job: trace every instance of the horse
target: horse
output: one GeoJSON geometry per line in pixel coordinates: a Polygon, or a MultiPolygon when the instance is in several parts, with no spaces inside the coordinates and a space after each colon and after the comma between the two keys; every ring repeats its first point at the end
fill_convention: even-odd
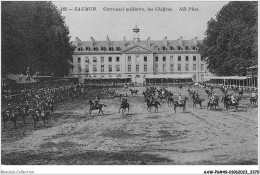
{"type": "Polygon", "coordinates": [[[146,98],[145,101],[146,103],[147,101],[147,109],[150,113],[151,111],[151,107],[154,106],[155,108],[155,113],[157,111],[158,113],[158,105],[161,106],[160,102],[156,101],[152,102],[150,99],[146,98]]]}
{"type": "Polygon", "coordinates": [[[220,99],[217,98],[213,100],[209,100],[207,108],[207,110],[209,106],[211,110],[212,107],[215,107],[216,110],[217,105],[219,108],[218,101],[220,99]]]}
{"type": "Polygon", "coordinates": [[[238,106],[239,104],[240,98],[235,99],[235,100],[234,104],[230,99],[226,105],[226,109],[228,110],[230,106],[235,106],[235,109],[238,110],[238,106]]]}
{"type": "Polygon", "coordinates": [[[196,98],[194,94],[193,93],[192,99],[193,97],[193,107],[194,109],[194,105],[196,109],[196,104],[199,104],[200,105],[200,109],[202,109],[202,102],[205,101],[204,99],[196,98]]]}
{"type": "Polygon", "coordinates": [[[22,119],[24,123],[25,126],[26,124],[26,119],[25,121],[26,116],[29,116],[25,108],[23,108],[19,106],[18,105],[17,109],[19,113],[19,114],[22,119]]]}
{"type": "Polygon", "coordinates": [[[197,92],[193,91],[190,91],[190,89],[188,89],[189,95],[191,96],[195,94],[197,92]]]}
{"type": "Polygon", "coordinates": [[[188,98],[189,97],[184,97],[183,103],[179,104],[179,102],[178,101],[174,101],[174,109],[176,114],[176,108],[178,107],[182,107],[184,112],[185,109],[186,111],[186,102],[188,98]]]}
{"type": "Polygon", "coordinates": [[[163,99],[166,99],[167,101],[167,97],[166,94],[158,94],[158,97],[160,100],[161,103],[163,99]]]}
{"type": "Polygon", "coordinates": [[[209,98],[211,95],[213,94],[209,91],[211,90],[206,89],[205,91],[209,98]]]}
{"type": "Polygon", "coordinates": [[[99,115],[101,111],[103,116],[103,112],[102,108],[103,106],[106,107],[106,105],[102,104],[98,104],[95,106],[94,102],[91,100],[89,100],[90,107],[89,112],[91,118],[92,109],[93,110],[99,110],[98,115],[99,115]]]}
{"type": "Polygon", "coordinates": [[[168,102],[168,106],[170,106],[174,103],[174,99],[173,96],[168,96],[167,100],[168,102]]]}
{"type": "Polygon", "coordinates": [[[250,104],[256,105],[258,101],[258,98],[256,97],[250,97],[250,104]]]}
{"type": "Polygon", "coordinates": [[[133,98],[133,94],[139,95],[138,94],[138,92],[140,91],[131,89],[129,90],[131,93],[133,98]]]}
{"type": "Polygon", "coordinates": [[[127,108],[128,110],[128,114],[129,112],[129,103],[126,102],[126,100],[122,100],[124,101],[122,102],[120,107],[119,110],[119,114],[121,109],[122,109],[122,113],[123,115],[126,110],[127,108]]]}
{"type": "Polygon", "coordinates": [[[14,128],[16,128],[16,124],[18,116],[18,115],[13,113],[9,113],[6,111],[2,111],[2,118],[4,126],[4,130],[5,129],[5,125],[9,120],[13,122],[14,124],[14,128]]]}

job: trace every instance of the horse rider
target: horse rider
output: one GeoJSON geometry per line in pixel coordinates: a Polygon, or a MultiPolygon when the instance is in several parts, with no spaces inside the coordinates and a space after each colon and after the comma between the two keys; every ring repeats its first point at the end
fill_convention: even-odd
{"type": "Polygon", "coordinates": [[[213,92],[210,99],[213,103],[214,101],[215,99],[216,101],[216,94],[214,93],[213,92]]]}
{"type": "Polygon", "coordinates": [[[8,102],[7,112],[10,116],[11,114],[13,109],[12,108],[11,104],[9,103],[8,102]]]}
{"type": "Polygon", "coordinates": [[[97,107],[99,100],[100,100],[98,96],[96,96],[94,100],[95,104],[95,109],[97,107]]]}
{"type": "Polygon", "coordinates": [[[29,109],[30,105],[29,107],[29,103],[30,102],[26,101],[25,108],[25,113],[27,114],[29,110],[29,109]]]}
{"type": "Polygon", "coordinates": [[[257,99],[257,93],[254,91],[252,91],[251,97],[257,99]]]}
{"type": "Polygon", "coordinates": [[[236,103],[236,100],[234,94],[231,94],[231,101],[232,103],[236,103]]]}
{"type": "Polygon", "coordinates": [[[195,96],[198,100],[199,96],[198,91],[195,92],[195,96]]]}
{"type": "Polygon", "coordinates": [[[151,97],[151,102],[153,105],[155,101],[154,96],[153,94],[151,97]]]}
{"type": "Polygon", "coordinates": [[[182,104],[182,101],[181,92],[178,97],[178,103],[181,104],[182,104]]]}
{"type": "Polygon", "coordinates": [[[125,104],[127,103],[127,99],[128,95],[126,93],[122,98],[122,103],[125,104]]]}
{"type": "Polygon", "coordinates": [[[164,97],[165,91],[163,89],[161,92],[162,97],[164,97]]]}

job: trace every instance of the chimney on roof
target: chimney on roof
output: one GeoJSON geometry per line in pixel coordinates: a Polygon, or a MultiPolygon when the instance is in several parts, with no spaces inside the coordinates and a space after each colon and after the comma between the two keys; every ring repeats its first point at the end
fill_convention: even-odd
{"type": "Polygon", "coordinates": [[[82,41],[77,37],[75,37],[75,41],[78,42],[82,41]]]}
{"type": "Polygon", "coordinates": [[[123,39],[124,41],[125,43],[126,41],[125,35],[123,39]]]}
{"type": "Polygon", "coordinates": [[[107,38],[107,42],[111,41],[110,40],[108,36],[108,34],[106,40],[107,38]]]}
{"type": "Polygon", "coordinates": [[[194,37],[193,42],[194,40],[194,45],[197,45],[198,44],[197,39],[197,37],[194,37]]]}
{"type": "Polygon", "coordinates": [[[163,42],[164,45],[167,46],[168,46],[167,37],[168,36],[164,37],[163,42]]]}
{"type": "Polygon", "coordinates": [[[95,39],[94,41],[94,39],[91,35],[90,39],[93,46],[94,46],[95,39]]]}
{"type": "Polygon", "coordinates": [[[150,47],[151,47],[150,37],[148,37],[147,42],[147,46],[150,47]]]}
{"type": "Polygon", "coordinates": [[[179,42],[180,46],[183,46],[183,39],[182,35],[179,39],[179,42]]]}

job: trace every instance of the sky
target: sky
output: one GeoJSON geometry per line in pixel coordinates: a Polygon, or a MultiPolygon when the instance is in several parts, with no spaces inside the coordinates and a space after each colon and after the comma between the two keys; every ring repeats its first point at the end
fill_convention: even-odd
{"type": "Polygon", "coordinates": [[[59,10],[63,7],[67,7],[67,9],[74,9],[72,10],[62,11],[62,16],[64,16],[66,24],[69,28],[72,42],[77,37],[82,41],[90,41],[90,37],[92,37],[97,41],[104,41],[109,36],[110,41],[122,41],[124,36],[125,36],[127,40],[132,40],[134,35],[132,29],[137,25],[140,30],[140,39],[145,41],[149,37],[153,40],[162,40],[165,36],[169,40],[176,40],[182,36],[184,40],[190,40],[197,36],[200,41],[205,37],[205,32],[207,28],[207,23],[211,18],[215,18],[216,14],[220,11],[222,7],[228,3],[228,1],[185,1],[181,2],[175,1],[168,2],[156,1],[129,2],[125,1],[111,2],[104,2],[64,1],[55,1],[53,2],[59,10]],[[75,7],[95,7],[97,11],[74,11],[75,7]],[[126,11],[126,9],[131,7],[144,8],[145,11],[126,11]],[[111,8],[124,8],[124,11],[105,11],[104,8],[108,9],[111,8]],[[155,11],[159,8],[166,8],[172,11],[155,11]],[[186,7],[186,11],[181,11],[182,7],[186,7]],[[154,10],[152,11],[148,11],[148,7],[154,10]]]}

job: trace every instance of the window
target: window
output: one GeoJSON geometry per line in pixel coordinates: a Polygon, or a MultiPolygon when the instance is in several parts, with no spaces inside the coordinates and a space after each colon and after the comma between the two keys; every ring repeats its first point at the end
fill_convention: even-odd
{"type": "Polygon", "coordinates": [[[81,51],[81,47],[78,47],[78,51],[81,51]]]}
{"type": "Polygon", "coordinates": [[[188,71],[189,71],[189,64],[186,64],[185,66],[185,70],[188,71]]]}
{"type": "Polygon", "coordinates": [[[128,62],[131,62],[131,56],[128,56],[128,62]]]}
{"type": "Polygon", "coordinates": [[[173,62],[173,56],[170,56],[170,61],[173,62]]]}
{"type": "Polygon", "coordinates": [[[112,72],[112,65],[109,65],[109,72],[112,72]]]}
{"type": "Polygon", "coordinates": [[[178,61],[181,61],[181,56],[178,56],[178,61]]]}
{"type": "Polygon", "coordinates": [[[96,63],[97,62],[97,58],[95,57],[93,57],[93,63],[96,63]]]}
{"type": "Polygon", "coordinates": [[[116,50],[119,51],[120,51],[120,47],[117,47],[116,50]]]}
{"type": "Polygon", "coordinates": [[[112,57],[109,57],[109,62],[112,62],[112,57]]]}
{"type": "Polygon", "coordinates": [[[204,64],[201,64],[201,71],[204,71],[204,64]]]}
{"type": "Polygon", "coordinates": [[[165,63],[166,59],[166,56],[163,56],[163,60],[165,63]]]}
{"type": "Polygon", "coordinates": [[[174,65],[172,63],[170,66],[170,71],[173,72],[174,70],[174,65]]]}
{"type": "Polygon", "coordinates": [[[104,72],[104,65],[101,65],[101,72],[104,72]]]}
{"type": "Polygon", "coordinates": [[[192,50],[196,50],[196,47],[194,46],[192,46],[192,50]]]}
{"type": "Polygon", "coordinates": [[[144,56],[144,62],[147,62],[147,56],[144,56]]]}
{"type": "Polygon", "coordinates": [[[181,64],[178,64],[178,71],[181,71],[181,64]]]}
{"type": "Polygon", "coordinates": [[[113,47],[109,47],[109,51],[113,51],[113,47]]]}
{"type": "Polygon", "coordinates": [[[164,51],[168,49],[165,47],[163,47],[162,50],[164,50],[164,51]]]}
{"type": "Polygon", "coordinates": [[[80,73],[81,71],[81,65],[78,65],[78,69],[80,73]]]}
{"type": "Polygon", "coordinates": [[[144,65],[144,72],[147,72],[147,65],[144,65]]]}
{"type": "Polygon", "coordinates": [[[85,62],[88,63],[89,63],[89,58],[87,57],[85,57],[85,62]]]}
{"type": "Polygon", "coordinates": [[[104,57],[101,57],[101,63],[104,63],[104,57]]]}
{"type": "Polygon", "coordinates": [[[155,57],[155,62],[158,62],[158,56],[155,57]]]}
{"type": "Polygon", "coordinates": [[[93,49],[94,51],[98,51],[98,47],[94,47],[93,49]]]}
{"type": "Polygon", "coordinates": [[[196,56],[193,56],[193,61],[196,61],[196,56]]]}
{"type": "Polygon", "coordinates": [[[178,50],[182,50],[183,49],[179,46],[178,45],[178,50]]]}
{"type": "Polygon", "coordinates": [[[97,66],[95,65],[93,65],[93,72],[97,72],[97,66]]]}
{"type": "Polygon", "coordinates": [[[102,46],[101,49],[101,51],[106,51],[106,47],[102,46]]]}
{"type": "Polygon", "coordinates": [[[87,64],[85,67],[85,72],[87,72],[88,74],[89,70],[89,66],[87,64]]]}
{"type": "Polygon", "coordinates": [[[185,60],[188,61],[189,61],[189,57],[187,56],[185,56],[185,60]]]}
{"type": "Polygon", "coordinates": [[[139,72],[139,65],[136,65],[136,72],[139,72]]]}
{"type": "Polygon", "coordinates": [[[166,64],[163,64],[163,72],[166,72],[166,64]]]}
{"type": "Polygon", "coordinates": [[[172,46],[171,45],[170,50],[174,50],[174,47],[172,46]]]}
{"type": "Polygon", "coordinates": [[[155,72],[158,72],[158,64],[156,64],[155,67],[155,72]]]}
{"type": "Polygon", "coordinates": [[[121,57],[116,57],[116,62],[119,62],[119,58],[121,57]]]}
{"type": "Polygon", "coordinates": [[[187,50],[189,50],[189,47],[187,46],[184,48],[187,50]]]}
{"type": "Polygon", "coordinates": [[[78,57],[78,63],[81,63],[81,59],[82,58],[78,57]]]}
{"type": "Polygon", "coordinates": [[[116,65],[116,71],[120,71],[120,65],[116,65]]]}
{"type": "Polygon", "coordinates": [[[136,56],[136,62],[139,62],[139,56],[136,56]]]}
{"type": "Polygon", "coordinates": [[[193,64],[193,69],[195,72],[196,68],[196,64],[193,64]]]}
{"type": "Polygon", "coordinates": [[[86,47],[86,51],[90,51],[90,47],[86,47]]]}
{"type": "Polygon", "coordinates": [[[131,65],[128,65],[128,72],[131,72],[131,65]]]}

